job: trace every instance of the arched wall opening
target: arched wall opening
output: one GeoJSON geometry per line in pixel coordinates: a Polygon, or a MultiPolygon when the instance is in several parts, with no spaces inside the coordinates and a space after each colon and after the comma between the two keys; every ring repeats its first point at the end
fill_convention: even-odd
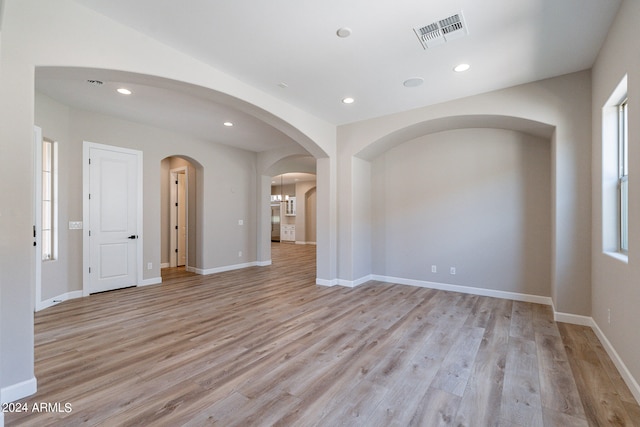
{"type": "MultiPolygon", "coordinates": [[[[211,120],[210,114],[221,110],[232,112],[241,118],[250,116],[254,123],[260,123],[264,132],[260,134],[262,139],[271,135],[279,135],[286,142],[282,148],[257,151],[256,173],[262,173],[264,163],[272,165],[274,160],[283,160],[279,167],[291,171],[315,171],[316,159],[321,158],[326,163],[336,162],[328,155],[334,151],[335,132],[326,132],[324,123],[318,128],[311,122],[296,115],[290,123],[284,113],[282,117],[259,106],[224,91],[186,81],[135,72],[107,69],[79,67],[37,67],[36,82],[49,82],[48,87],[77,87],[66,92],[90,98],[97,94],[87,91],[87,75],[105,82],[105,86],[115,81],[129,83],[134,91],[136,104],[132,104],[133,109],[121,108],[121,104],[110,104],[105,101],[103,113],[157,127],[164,127],[179,132],[187,132],[192,137],[217,143],[217,138],[225,138],[232,133],[208,127],[211,120]],[[177,104],[185,110],[182,115],[176,114],[172,102],[157,102],[166,98],[168,93],[180,93],[177,104]],[[154,99],[156,105],[167,105],[159,114],[143,113],[154,99]],[[193,131],[184,127],[184,121],[179,118],[194,117],[193,131]],[[127,113],[135,110],[139,114],[130,119],[127,113]],[[202,105],[203,111],[194,110],[194,106],[202,105]],[[292,122],[302,123],[302,129],[292,122]]],[[[202,232],[209,233],[211,226],[207,224],[200,227],[194,238],[190,239],[190,248],[188,252],[198,254],[190,257],[189,266],[200,272],[212,272],[227,265],[236,267],[256,262],[260,265],[268,262],[269,257],[263,254],[263,226],[254,224],[252,213],[242,218],[237,218],[236,222],[249,222],[241,231],[243,242],[235,249],[238,259],[232,259],[231,255],[220,254],[218,249],[209,250],[205,243],[199,245],[197,251],[193,246],[194,239],[201,239],[202,232]],[[250,243],[255,239],[257,244],[250,243]],[[244,247],[247,243],[251,248],[244,247]]],[[[318,256],[327,259],[336,257],[331,246],[325,243],[335,239],[335,228],[330,223],[336,220],[329,215],[323,215],[329,222],[316,228],[321,237],[318,244],[321,249],[318,256]]],[[[330,191],[324,190],[319,209],[335,212],[331,199],[330,191]]],[[[327,189],[335,178],[330,169],[327,174],[322,173],[318,181],[321,187],[327,189]]],[[[167,261],[167,247],[158,248],[161,258],[158,264],[162,266],[171,265],[171,256],[167,261]]],[[[245,188],[248,193],[263,194],[261,177],[257,187],[245,188]]],[[[333,273],[326,270],[318,275],[330,277],[333,273]]],[[[255,199],[251,203],[262,204],[262,199],[255,199]]],[[[245,149],[240,138],[238,148],[245,149]]],[[[162,241],[171,240],[164,235],[162,241]]],[[[258,216],[262,222],[263,211],[258,216]]],[[[57,88],[57,94],[65,91],[57,88]]],[[[223,140],[222,145],[232,142],[223,140]]],[[[248,209],[262,209],[249,206],[248,209]]],[[[232,178],[228,175],[222,180],[232,178]]],[[[104,96],[110,91],[98,95],[104,96]]]]}
{"type": "MultiPolygon", "coordinates": [[[[331,199],[335,182],[335,126],[211,66],[177,49],[170,47],[73,2],[57,4],[42,1],[39,7],[15,1],[11,7],[3,9],[2,66],[3,78],[2,82],[4,121],[1,131],[3,151],[12,161],[7,173],[12,176],[12,206],[6,217],[11,225],[3,236],[8,245],[12,247],[13,261],[5,264],[7,275],[16,278],[11,284],[2,286],[2,294],[12,295],[11,304],[3,304],[3,316],[12,319],[15,328],[2,328],[2,341],[11,344],[12,353],[2,352],[2,371],[11,373],[2,377],[2,387],[26,384],[35,391],[35,378],[33,374],[33,300],[32,247],[24,243],[25,230],[32,229],[33,187],[32,160],[34,112],[34,77],[39,66],[60,66],[71,68],[122,70],[152,80],[154,76],[182,85],[190,85],[197,95],[223,94],[232,103],[240,104],[238,108],[281,130],[326,165],[323,183],[319,188],[319,199],[328,212],[335,210],[335,199],[331,199]],[[14,286],[13,283],[24,283],[30,286],[14,286]],[[52,27],[57,37],[51,37],[52,27]]],[[[148,213],[160,208],[160,194],[157,190],[160,160],[176,151],[168,140],[157,148],[153,137],[144,143],[132,137],[126,144],[134,148],[152,152],[144,154],[145,170],[150,172],[144,183],[144,203],[148,213]]],[[[145,222],[144,280],[155,282],[159,273],[160,253],[160,215],[145,222]]],[[[88,129],[84,118],[97,118],[91,112],[74,110],[71,114],[74,127],[71,138],[75,141],[89,129],[96,136],[88,139],[118,146],[120,138],[107,139],[99,136],[111,132],[107,125],[88,129]]],[[[244,174],[249,195],[241,200],[251,207],[245,210],[247,221],[255,228],[256,184],[255,154],[252,175],[244,174]]],[[[318,234],[327,236],[317,246],[326,248],[326,259],[335,258],[335,215],[318,234]]],[[[218,260],[222,263],[231,263],[216,252],[216,248],[207,248],[208,253],[198,254],[197,258],[218,260]]],[[[255,257],[256,242],[242,236],[243,240],[255,257]]],[[[216,158],[210,159],[205,168],[215,174],[216,158]]],[[[327,265],[323,277],[336,277],[331,265],[327,265]]],[[[77,284],[81,270],[73,268],[73,285],[77,284]]],[[[78,219],[78,203],[74,202],[71,220],[78,219]]],[[[194,147],[192,158],[200,159],[201,147],[194,147]]],[[[74,163],[79,157],[80,149],[69,152],[74,163]]],[[[144,130],[130,123],[118,122],[124,126],[144,130]]],[[[228,186],[223,197],[234,194],[228,186]]],[[[77,170],[82,169],[77,163],[70,168],[77,170]]],[[[245,233],[255,236],[254,228],[245,233]]],[[[207,233],[207,222],[203,220],[203,227],[207,233]]],[[[233,263],[239,259],[236,251],[233,263]]]]}
{"type": "Polygon", "coordinates": [[[397,282],[397,278],[417,284],[432,284],[462,286],[506,293],[544,297],[551,297],[551,200],[551,140],[515,131],[486,128],[469,128],[435,132],[397,145],[371,160],[371,186],[375,196],[371,197],[372,236],[372,274],[397,282]]]}
{"type": "Polygon", "coordinates": [[[378,138],[355,153],[348,164],[341,167],[341,176],[347,175],[349,192],[342,191],[339,200],[340,211],[349,210],[348,223],[341,217],[341,228],[352,234],[348,239],[341,230],[339,252],[339,283],[352,287],[371,278],[418,285],[439,284],[480,288],[495,292],[537,296],[540,302],[551,301],[552,292],[554,189],[555,127],[538,121],[509,116],[483,115],[461,115],[436,118],[412,124],[378,138]],[[508,254],[509,263],[502,265],[501,256],[508,254]]]}
{"type": "Polygon", "coordinates": [[[284,154],[271,159],[265,164],[260,178],[262,183],[260,203],[264,208],[263,212],[268,212],[268,216],[260,214],[259,222],[264,223],[264,227],[269,229],[269,233],[262,233],[259,237],[259,249],[266,263],[271,261],[271,245],[275,242],[293,242],[299,244],[310,244],[317,245],[317,222],[318,216],[316,188],[318,179],[316,166],[317,160],[307,154],[284,154]],[[286,199],[295,198],[296,214],[286,212],[286,199]],[[313,188],[313,196],[308,194],[313,188]],[[308,197],[312,198],[309,204],[308,197]]]}
{"type": "Polygon", "coordinates": [[[198,202],[204,191],[204,168],[199,162],[187,156],[179,155],[174,155],[162,159],[160,167],[160,199],[161,257],[160,262],[162,268],[171,267],[184,267],[188,270],[201,267],[198,255],[202,251],[200,234],[202,229],[202,220],[204,216],[202,210],[202,202],[198,202]]]}

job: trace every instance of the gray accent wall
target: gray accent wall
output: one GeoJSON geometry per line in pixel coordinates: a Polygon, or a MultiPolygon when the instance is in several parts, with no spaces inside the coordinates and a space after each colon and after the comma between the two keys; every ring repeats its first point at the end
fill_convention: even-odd
{"type": "Polygon", "coordinates": [[[460,129],[423,136],[395,147],[372,161],[374,231],[373,236],[373,273],[377,275],[482,288],[531,295],[550,296],[551,225],[550,140],[513,131],[497,129],[460,129]],[[450,275],[450,267],[456,268],[456,275],[450,275]],[[431,272],[431,265],[436,265],[436,273],[431,272]]]}

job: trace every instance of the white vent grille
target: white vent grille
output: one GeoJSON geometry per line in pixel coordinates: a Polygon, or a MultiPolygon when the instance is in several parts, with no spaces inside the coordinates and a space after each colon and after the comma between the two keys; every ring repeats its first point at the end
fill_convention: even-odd
{"type": "Polygon", "coordinates": [[[424,49],[430,48],[464,36],[468,34],[467,29],[462,12],[459,13],[424,26],[414,28],[414,31],[418,38],[424,49]]]}

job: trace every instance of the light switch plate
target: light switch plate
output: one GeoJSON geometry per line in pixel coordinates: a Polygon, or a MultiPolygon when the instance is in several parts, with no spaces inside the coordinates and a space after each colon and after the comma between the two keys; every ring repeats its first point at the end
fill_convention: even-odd
{"type": "Polygon", "coordinates": [[[69,229],[72,230],[81,230],[83,227],[83,222],[81,221],[69,221],[69,229]]]}

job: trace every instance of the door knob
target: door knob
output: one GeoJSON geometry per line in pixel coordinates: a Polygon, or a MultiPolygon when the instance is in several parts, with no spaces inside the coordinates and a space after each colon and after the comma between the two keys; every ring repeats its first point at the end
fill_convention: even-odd
{"type": "Polygon", "coordinates": [[[137,239],[138,237],[138,235],[132,235],[127,238],[129,239],[137,239]]]}

